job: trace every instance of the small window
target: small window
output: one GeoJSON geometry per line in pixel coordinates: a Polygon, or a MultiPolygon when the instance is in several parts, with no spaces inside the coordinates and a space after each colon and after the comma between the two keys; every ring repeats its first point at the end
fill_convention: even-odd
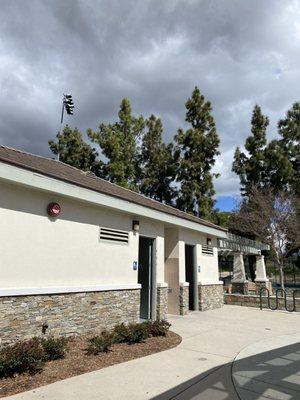
{"type": "Polygon", "coordinates": [[[117,230],[116,229],[100,227],[100,241],[107,241],[117,243],[121,243],[128,244],[129,240],[129,234],[127,231],[117,230]]]}
{"type": "Polygon", "coordinates": [[[202,254],[207,255],[213,255],[213,247],[211,246],[206,245],[202,245],[202,254]]]}

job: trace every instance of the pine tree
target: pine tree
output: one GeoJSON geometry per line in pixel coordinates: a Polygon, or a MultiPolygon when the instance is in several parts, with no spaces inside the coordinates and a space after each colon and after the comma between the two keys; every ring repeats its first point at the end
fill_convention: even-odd
{"type": "Polygon", "coordinates": [[[137,186],[137,168],[138,146],[138,142],[144,128],[144,120],[142,116],[137,118],[133,116],[129,100],[125,98],[121,103],[118,115],[120,120],[112,124],[101,123],[97,132],[88,131],[88,135],[92,141],[97,143],[100,147],[103,154],[107,159],[104,170],[108,180],[121,186],[135,190],[137,186]]]}
{"type": "Polygon", "coordinates": [[[48,142],[50,149],[54,155],[59,156],[60,161],[82,170],[85,171],[90,171],[94,172],[97,176],[102,176],[102,162],[96,159],[98,155],[97,151],[84,141],[81,132],[76,128],[73,129],[66,125],[63,130],[61,134],[59,132],[56,136],[57,140],[55,141],[51,140],[48,142]]]}
{"type": "Polygon", "coordinates": [[[278,131],[281,138],[279,141],[280,146],[290,165],[285,168],[289,169],[290,173],[286,178],[289,183],[289,187],[294,190],[297,195],[300,196],[300,101],[293,104],[291,109],[287,111],[286,117],[280,120],[278,124],[278,131]]]}
{"type": "Polygon", "coordinates": [[[166,145],[162,142],[163,126],[161,120],[153,115],[152,114],[146,122],[147,130],[142,139],[141,154],[139,159],[141,171],[140,192],[149,197],[172,206],[176,191],[172,185],[173,180],[175,179],[176,169],[174,159],[174,150],[172,144],[166,145]]]}
{"type": "Polygon", "coordinates": [[[217,134],[214,119],[211,114],[212,110],[211,103],[204,98],[196,86],[191,96],[186,103],[186,120],[192,127],[186,131],[179,129],[175,139],[181,154],[178,166],[178,171],[177,180],[180,185],[180,191],[177,203],[178,208],[184,211],[192,213],[197,216],[210,219],[212,216],[214,201],[213,197],[215,193],[213,185],[213,177],[218,176],[210,171],[215,163],[215,158],[218,154],[219,138],[217,134]]]}
{"type": "Polygon", "coordinates": [[[251,135],[246,139],[245,148],[247,151],[247,155],[238,148],[236,149],[232,169],[240,178],[242,194],[247,196],[251,187],[254,185],[258,185],[264,188],[268,180],[268,175],[266,169],[265,157],[266,157],[265,151],[267,143],[266,134],[266,130],[269,123],[268,117],[263,115],[259,106],[255,105],[252,116],[251,125],[251,135]]]}
{"type": "Polygon", "coordinates": [[[292,188],[293,184],[294,171],[292,164],[289,160],[288,155],[283,144],[280,140],[272,140],[266,148],[265,153],[265,159],[266,181],[265,187],[273,188],[275,191],[279,191],[283,190],[288,191],[292,188]]]}

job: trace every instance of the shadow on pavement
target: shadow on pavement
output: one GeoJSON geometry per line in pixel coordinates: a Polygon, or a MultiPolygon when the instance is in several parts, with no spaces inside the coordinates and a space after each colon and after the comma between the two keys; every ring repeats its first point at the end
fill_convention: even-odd
{"type": "Polygon", "coordinates": [[[195,399],[220,400],[263,400],[267,399],[286,400],[300,400],[300,343],[296,343],[234,361],[234,363],[228,363],[216,368],[211,369],[173,388],[158,396],[153,397],[152,400],[167,400],[171,399],[182,400],[195,399]]]}

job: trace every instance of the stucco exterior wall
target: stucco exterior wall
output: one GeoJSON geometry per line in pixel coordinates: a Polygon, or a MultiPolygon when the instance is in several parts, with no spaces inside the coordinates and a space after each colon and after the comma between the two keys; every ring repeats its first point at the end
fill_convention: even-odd
{"type": "Polygon", "coordinates": [[[202,250],[201,246],[197,246],[197,254],[198,266],[200,266],[200,273],[198,270],[198,282],[201,284],[208,284],[215,283],[219,282],[218,259],[218,254],[217,247],[213,246],[213,255],[202,254],[202,250]]]}
{"type": "Polygon", "coordinates": [[[185,244],[197,246],[196,247],[194,254],[198,268],[198,284],[210,284],[219,282],[218,262],[217,241],[216,237],[206,235],[184,229],[179,230],[179,237],[185,244]],[[208,255],[202,254],[202,245],[206,245],[207,241],[208,236],[212,241],[213,255],[208,255]]]}
{"type": "MultiPolygon", "coordinates": [[[[117,284],[137,284],[137,271],[133,271],[133,262],[138,260],[138,235],[134,235],[132,231],[132,215],[86,204],[43,192],[5,183],[0,181],[0,218],[1,222],[0,237],[0,251],[1,255],[0,266],[1,288],[71,286],[117,284]],[[99,226],[129,231],[129,244],[118,244],[99,241],[99,226]],[[46,213],[47,206],[51,201],[59,202],[62,208],[62,214],[56,219],[49,218],[46,213]]],[[[157,266],[158,276],[163,277],[163,224],[145,218],[140,220],[140,234],[152,237],[160,235],[155,248],[155,262],[157,266]]]]}

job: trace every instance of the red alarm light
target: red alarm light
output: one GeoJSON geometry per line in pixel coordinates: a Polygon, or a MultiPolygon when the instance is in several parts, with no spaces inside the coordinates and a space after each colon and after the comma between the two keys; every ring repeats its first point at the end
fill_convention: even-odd
{"type": "Polygon", "coordinates": [[[61,208],[59,204],[53,202],[48,205],[47,210],[48,215],[52,217],[57,217],[61,212],[61,208]]]}

